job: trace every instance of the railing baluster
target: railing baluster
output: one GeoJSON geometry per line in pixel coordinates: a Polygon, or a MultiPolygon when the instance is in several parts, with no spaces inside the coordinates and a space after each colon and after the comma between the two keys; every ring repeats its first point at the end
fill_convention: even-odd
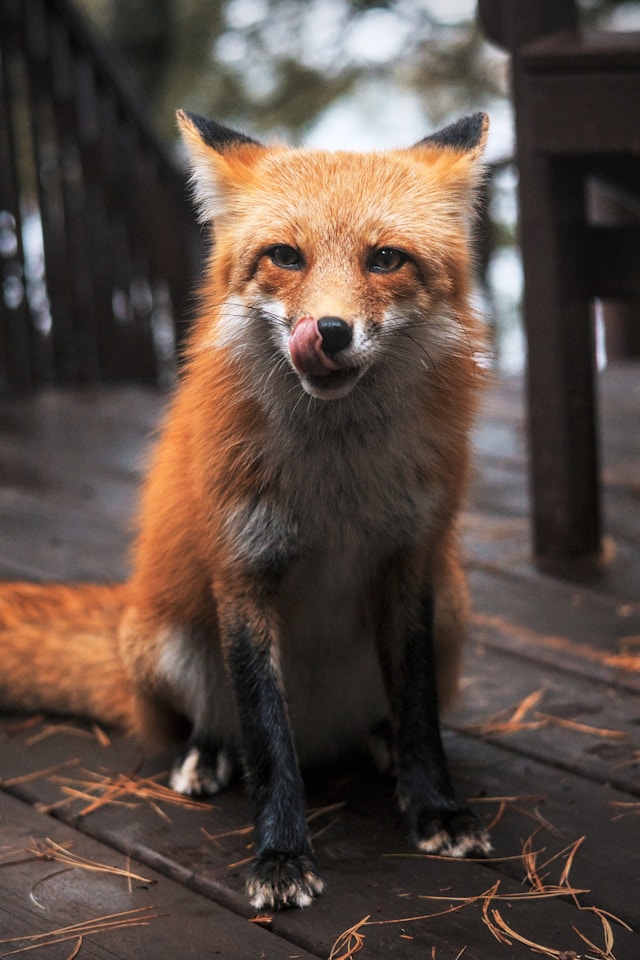
{"type": "Polygon", "coordinates": [[[0,253],[0,265],[9,275],[9,293],[0,293],[0,393],[10,393],[48,382],[65,383],[102,379],[166,382],[172,377],[172,340],[180,337],[189,314],[193,279],[198,270],[203,248],[186,193],[184,174],[176,168],[115,66],[107,48],[66,0],[0,0],[2,75],[0,121],[0,223],[15,224],[15,243],[9,256],[0,253]],[[38,254],[44,259],[43,277],[25,277],[38,254]],[[25,295],[11,300],[11,288],[20,291],[21,270],[24,274],[25,295]],[[34,238],[24,250],[24,235],[30,230],[34,238]]]}

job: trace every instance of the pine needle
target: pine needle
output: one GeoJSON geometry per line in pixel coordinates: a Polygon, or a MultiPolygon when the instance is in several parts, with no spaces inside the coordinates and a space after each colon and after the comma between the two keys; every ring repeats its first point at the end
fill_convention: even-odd
{"type": "Polygon", "coordinates": [[[613,822],[632,815],[640,815],[640,801],[609,801],[609,805],[621,811],[610,819],[613,822]]]}
{"type": "MultiPolygon", "coordinates": [[[[45,933],[19,936],[0,940],[0,945],[23,943],[24,945],[2,954],[2,959],[11,956],[44,946],[49,946],[70,940],[77,940],[90,935],[95,935],[114,930],[138,926],[146,926],[152,920],[164,915],[150,912],[154,907],[141,907],[77,923],[45,933]]],[[[69,960],[78,954],[80,943],[71,955],[69,960]]]]}
{"type": "Polygon", "coordinates": [[[75,758],[53,766],[9,779],[0,780],[0,784],[3,788],[10,787],[27,783],[43,778],[48,777],[63,769],[65,769],[80,763],[80,758],[75,758]]]}
{"type": "Polygon", "coordinates": [[[43,727],[36,733],[27,738],[24,742],[27,747],[33,746],[49,738],[60,734],[74,736],[86,739],[95,740],[104,745],[97,733],[95,726],[90,730],[70,724],[60,723],[50,723],[43,727]]]}
{"type": "MultiPolygon", "coordinates": [[[[406,924],[430,919],[459,911],[478,902],[482,904],[482,921],[495,939],[504,945],[511,946],[515,940],[537,953],[560,960],[577,960],[577,954],[571,950],[558,950],[533,941],[520,934],[506,922],[494,904],[498,902],[535,902],[562,897],[571,897],[579,910],[587,910],[599,917],[603,930],[604,948],[598,947],[584,936],[580,935],[597,956],[596,960],[616,960],[613,954],[614,938],[612,921],[630,930],[628,926],[613,914],[592,906],[583,906],[577,898],[590,892],[573,886],[570,881],[570,874],[576,857],[585,839],[584,835],[547,858],[543,863],[538,862],[545,849],[534,849],[534,839],[541,829],[551,826],[545,821],[523,843],[520,857],[530,890],[510,893],[499,893],[500,880],[483,893],[473,896],[421,895],[418,899],[449,903],[448,908],[425,915],[373,922],[367,918],[345,932],[336,941],[329,960],[345,960],[361,949],[364,941],[363,928],[397,923],[406,924]],[[558,882],[550,882],[548,875],[541,872],[561,859],[565,859],[558,882]]],[[[444,859],[437,856],[418,854],[436,859],[444,859]]],[[[495,858],[499,861],[512,858],[495,858]]]]}
{"type": "MultiPolygon", "coordinates": [[[[78,812],[78,817],[85,817],[106,805],[123,805],[135,808],[140,801],[148,803],[157,814],[161,815],[157,804],[164,803],[192,810],[212,810],[211,804],[182,795],[172,789],[157,782],[164,773],[148,777],[139,777],[134,774],[101,774],[85,771],[86,779],[72,778],[55,775],[48,777],[51,781],[58,784],[65,798],[42,809],[49,812],[65,804],[78,800],[84,800],[86,805],[78,812]]],[[[161,813],[165,819],[167,814],[161,813]]]]}
{"type": "Polygon", "coordinates": [[[148,884],[153,883],[150,879],[134,873],[130,870],[103,864],[80,856],[70,851],[65,847],[48,838],[43,842],[32,841],[32,846],[26,848],[26,852],[39,859],[54,861],[73,867],[92,872],[106,873],[114,876],[118,876],[148,884]]]}
{"type": "Polygon", "coordinates": [[[628,739],[627,733],[619,730],[598,727],[575,720],[537,711],[530,718],[525,719],[540,702],[544,695],[544,688],[540,688],[525,697],[518,705],[500,711],[482,723],[462,727],[463,731],[482,736],[494,734],[508,734],[557,726],[590,735],[611,739],[628,739]]]}
{"type": "Polygon", "coordinates": [[[498,930],[502,932],[503,942],[511,945],[513,939],[529,947],[535,952],[559,960],[566,952],[562,950],[557,950],[553,948],[547,947],[530,940],[518,933],[506,923],[497,909],[492,909],[492,922],[498,930]],[[508,940],[509,936],[512,940],[508,940]]]}
{"type": "Polygon", "coordinates": [[[67,960],[75,960],[79,953],[82,947],[83,943],[83,937],[79,936],[77,941],[76,946],[72,951],[67,958],[67,960]]]}
{"type": "Polygon", "coordinates": [[[536,712],[535,716],[550,726],[557,726],[594,736],[612,739],[628,739],[627,733],[623,731],[613,729],[597,727],[570,719],[544,713],[536,712]]]}
{"type": "Polygon", "coordinates": [[[367,924],[370,916],[367,916],[340,935],[334,943],[331,951],[328,960],[348,960],[361,950],[364,945],[365,936],[360,932],[361,928],[367,924]]]}

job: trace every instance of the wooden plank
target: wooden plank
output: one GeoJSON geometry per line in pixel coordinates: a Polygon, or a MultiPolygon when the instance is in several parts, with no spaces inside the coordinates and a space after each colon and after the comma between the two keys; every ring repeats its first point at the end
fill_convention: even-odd
{"type": "MultiPolygon", "coordinates": [[[[538,577],[530,562],[529,497],[524,466],[526,459],[522,383],[520,378],[506,377],[489,389],[484,397],[480,417],[474,434],[475,466],[470,502],[463,524],[465,552],[471,563],[501,569],[527,579],[538,577]]],[[[640,400],[640,381],[637,364],[613,364],[599,375],[600,435],[603,487],[605,547],[604,562],[582,582],[591,590],[617,597],[623,602],[640,601],[640,512],[637,508],[639,495],[640,457],[637,419],[640,400]]]]}
{"type": "Polygon", "coordinates": [[[128,388],[121,390],[47,392],[14,404],[0,404],[0,555],[5,577],[34,576],[38,578],[105,580],[120,579],[126,576],[131,527],[144,463],[150,447],[149,438],[166,399],[154,391],[128,388]]]}
{"type": "Polygon", "coordinates": [[[573,585],[541,577],[525,578],[518,574],[492,569],[472,569],[470,579],[474,599],[473,620],[476,636],[481,636],[484,644],[522,656],[526,659],[558,667],[574,674],[640,692],[640,658],[636,656],[628,638],[640,635],[640,605],[628,604],[573,585]]]}
{"type": "MultiPolygon", "coordinates": [[[[358,763],[308,774],[309,805],[326,809],[312,821],[319,865],[328,890],[310,910],[286,912],[274,918],[269,929],[325,958],[338,934],[367,916],[386,925],[365,928],[367,956],[431,956],[453,958],[466,945],[475,960],[495,960],[495,944],[482,919],[480,904],[466,907],[459,913],[401,924],[388,922],[440,912],[456,902],[451,898],[479,895],[500,881],[500,891],[511,896],[523,890],[522,841],[537,829],[538,865],[587,833],[571,872],[589,891],[580,902],[615,912],[623,919],[638,919],[638,904],[634,892],[639,862],[632,856],[616,870],[616,883],[604,867],[618,849],[637,850],[639,817],[612,821],[613,804],[634,801],[628,795],[554,770],[495,746],[448,735],[447,745],[462,796],[513,796],[493,832],[498,859],[494,862],[449,861],[414,855],[406,835],[406,825],[395,808],[392,783],[358,763]],[[546,819],[536,819],[536,807],[546,819]],[[441,895],[445,900],[422,899],[441,895]]],[[[140,861],[243,915],[251,914],[243,895],[244,862],[250,854],[249,805],[241,785],[235,786],[202,812],[161,804],[170,823],[143,801],[134,809],[109,804],[81,818],[82,800],[55,813],[117,850],[131,853],[140,861]]],[[[120,740],[107,749],[80,737],[62,734],[25,746],[33,731],[5,742],[6,769],[17,774],[75,756],[81,762],[67,771],[68,777],[82,779],[81,767],[102,771],[139,769],[142,775],[161,769],[162,757],[142,767],[136,750],[120,740]]],[[[517,930],[555,948],[580,950],[570,925],[598,937],[597,925],[584,926],[584,916],[568,901],[495,902],[517,930]]],[[[54,802],[61,798],[61,784],[45,777],[11,787],[33,802],[54,802]]],[[[616,957],[629,960],[638,941],[616,926],[616,957]]],[[[492,798],[475,806],[490,820],[497,813],[499,802],[492,798]]],[[[561,857],[557,865],[544,871],[556,879],[565,861],[561,857]]],[[[508,956],[529,957],[528,948],[515,946],[508,956]]]]}
{"type": "Polygon", "coordinates": [[[527,68],[536,73],[552,71],[557,73],[568,72],[592,72],[599,74],[613,70],[622,72],[628,70],[635,72],[640,69],[640,32],[630,31],[583,30],[579,31],[562,31],[534,40],[520,52],[527,68]]]}
{"type": "Polygon", "coordinates": [[[477,735],[495,742],[508,744],[509,748],[564,770],[575,772],[603,783],[610,783],[635,795],[640,794],[636,761],[640,753],[640,732],[638,728],[638,695],[618,686],[610,686],[564,670],[494,648],[490,652],[483,642],[484,628],[475,641],[466,646],[462,703],[447,715],[447,723],[459,731],[475,731],[477,735]],[[508,721],[521,703],[539,691],[541,696],[518,724],[508,731],[492,730],[492,718],[508,721]],[[583,724],[584,730],[571,725],[583,724]]]}
{"type": "Polygon", "coordinates": [[[586,73],[545,75],[527,74],[523,79],[521,95],[527,98],[528,147],[532,152],[555,157],[578,157],[590,154],[637,154],[638,148],[637,130],[640,124],[640,99],[638,95],[639,71],[612,71],[604,75],[586,73]],[[610,110],[610,103],[625,103],[625,113],[610,110]]]}
{"type": "MultiPolygon", "coordinates": [[[[0,796],[0,956],[29,943],[2,944],[2,940],[47,932],[107,915],[129,912],[131,917],[149,918],[145,924],[91,934],[83,939],[80,955],[83,959],[116,957],[120,960],[151,960],[156,957],[201,959],[219,956],[248,960],[264,957],[286,960],[294,954],[304,960],[311,955],[256,924],[252,924],[199,895],[50,818],[39,815],[25,804],[5,794],[0,796]],[[127,878],[107,872],[97,872],[39,859],[28,859],[27,850],[50,847],[49,840],[68,849],[70,853],[102,865],[137,874],[129,890],[127,878]]],[[[35,951],[36,956],[56,960],[69,957],[79,938],[74,936],[64,942],[35,951]]]]}
{"type": "Polygon", "coordinates": [[[65,508],[60,504],[55,504],[53,512],[35,496],[27,497],[18,493],[13,499],[0,504],[0,525],[2,529],[2,539],[0,543],[0,557],[6,569],[15,568],[14,578],[21,576],[21,571],[31,569],[39,580],[87,580],[101,582],[124,579],[128,571],[126,541],[121,531],[110,526],[102,513],[80,507],[65,508]]]}

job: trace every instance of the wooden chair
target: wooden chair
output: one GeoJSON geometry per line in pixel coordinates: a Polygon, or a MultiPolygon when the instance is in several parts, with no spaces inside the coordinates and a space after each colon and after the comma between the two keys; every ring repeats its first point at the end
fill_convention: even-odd
{"type": "Polygon", "coordinates": [[[597,560],[602,545],[595,388],[595,358],[592,307],[594,299],[640,300],[640,222],[594,222],[587,197],[595,177],[612,185],[622,199],[640,200],[640,34],[581,30],[574,0],[479,0],[479,18],[488,38],[510,51],[512,59],[512,93],[515,111],[517,160],[519,171],[520,240],[524,274],[524,316],[528,347],[528,408],[533,506],[534,551],[540,565],[558,570],[574,561],[597,560]]]}

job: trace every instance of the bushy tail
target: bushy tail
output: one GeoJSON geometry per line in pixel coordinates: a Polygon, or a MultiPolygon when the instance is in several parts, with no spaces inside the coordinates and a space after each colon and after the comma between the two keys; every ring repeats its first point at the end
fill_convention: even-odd
{"type": "Polygon", "coordinates": [[[118,627],[125,605],[126,586],[70,585],[43,585],[27,583],[1,583],[0,588],[0,709],[80,715],[133,731],[138,727],[136,696],[132,683],[126,674],[118,650],[118,627]]]}

